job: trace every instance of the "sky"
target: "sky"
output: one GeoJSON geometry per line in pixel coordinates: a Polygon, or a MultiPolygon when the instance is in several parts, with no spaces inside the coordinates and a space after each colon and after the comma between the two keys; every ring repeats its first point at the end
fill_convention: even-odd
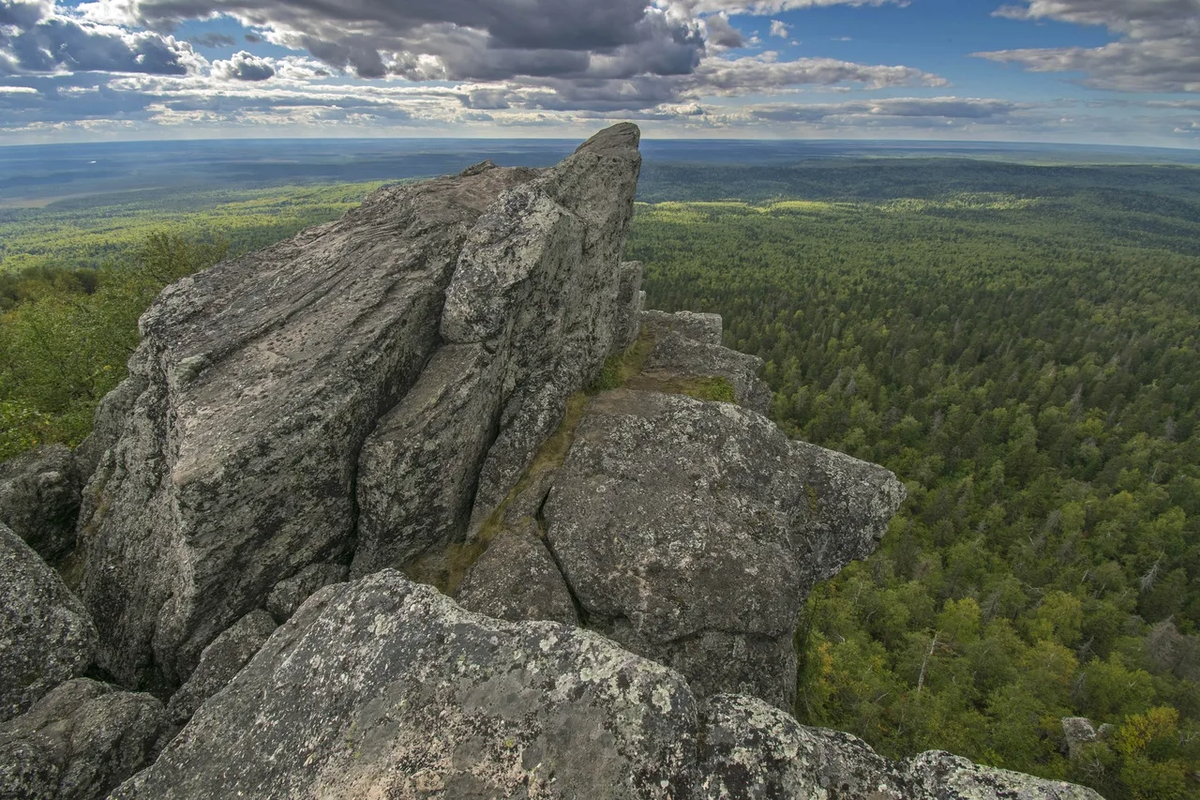
{"type": "Polygon", "coordinates": [[[0,144],[229,137],[482,137],[581,138],[614,121],[634,120],[653,138],[907,139],[1074,143],[1200,148],[1200,0],[387,0],[0,0],[0,144]]]}

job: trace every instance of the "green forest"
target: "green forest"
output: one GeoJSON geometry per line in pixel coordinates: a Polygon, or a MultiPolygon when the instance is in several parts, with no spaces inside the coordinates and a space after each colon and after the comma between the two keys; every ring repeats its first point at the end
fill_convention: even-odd
{"type": "MultiPolygon", "coordinates": [[[[797,633],[800,689],[795,713],[802,722],[851,731],[891,757],[942,748],[985,763],[1093,786],[1108,798],[1200,798],[1200,172],[1183,168],[1041,168],[997,163],[899,160],[833,163],[808,171],[652,167],[645,177],[626,257],[644,260],[649,306],[721,313],[729,346],[761,356],[774,397],[772,415],[789,435],[886,465],[908,486],[908,498],[876,555],[814,590],[797,633]],[[1061,718],[1082,715],[1105,727],[1102,740],[1066,757],[1061,718]]],[[[371,187],[344,186],[267,190],[184,201],[159,195],[0,212],[0,459],[45,441],[76,442],[88,432],[92,407],[122,376],[140,312],[167,281],[338,215],[371,187]]]]}

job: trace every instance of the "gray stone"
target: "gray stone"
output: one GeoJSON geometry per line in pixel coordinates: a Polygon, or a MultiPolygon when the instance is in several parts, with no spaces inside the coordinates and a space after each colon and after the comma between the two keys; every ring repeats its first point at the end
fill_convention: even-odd
{"type": "Polygon", "coordinates": [[[1096,794],[1082,788],[981,768],[943,753],[926,754],[911,762],[888,762],[852,736],[802,726],[786,714],[753,697],[717,696],[702,706],[679,673],[631,654],[592,632],[548,622],[507,623],[466,611],[436,592],[387,569],[354,583],[328,587],[309,599],[223,691],[209,699],[154,763],[111,794],[112,800],[194,800],[240,796],[282,798],[369,797],[487,799],[500,797],[779,800],[818,798],[849,800],[1049,798],[1095,800],[1096,794]]]}
{"type": "Polygon", "coordinates": [[[471,495],[488,446],[494,440],[498,426],[496,400],[501,364],[480,344],[446,345],[433,356],[412,391],[385,416],[366,443],[361,454],[358,487],[360,533],[351,572],[357,577],[388,567],[400,567],[410,564],[430,549],[442,549],[463,534],[471,513],[471,495]]]}
{"type": "Polygon", "coordinates": [[[1092,744],[1099,741],[1100,737],[1092,722],[1088,718],[1078,717],[1068,717],[1061,720],[1068,758],[1075,759],[1081,757],[1086,745],[1092,744]]]}
{"type": "Polygon", "coordinates": [[[1101,796],[1092,789],[1072,784],[1037,778],[1019,773],[976,765],[964,758],[943,752],[931,751],[912,759],[907,766],[911,796],[941,800],[990,800],[1001,798],[1015,798],[1035,800],[1102,800],[1101,796]]]}
{"type": "Polygon", "coordinates": [[[618,296],[616,305],[618,314],[612,352],[618,353],[631,346],[640,334],[642,314],[645,295],[641,290],[644,272],[643,262],[635,261],[621,263],[618,296]]]}
{"type": "Polygon", "coordinates": [[[415,585],[388,569],[351,584],[329,587],[314,595],[222,692],[210,699],[152,765],[113,793],[113,800],[173,800],[244,796],[282,798],[355,797],[443,797],[461,800],[501,797],[691,798],[696,790],[696,704],[687,686],[675,672],[627,653],[593,633],[552,623],[506,623],[465,611],[429,587],[415,585]]]}
{"type": "Polygon", "coordinates": [[[802,726],[789,715],[752,698],[725,695],[712,698],[706,706],[702,753],[706,798],[734,800],[828,798],[844,800],[1100,800],[1098,793],[1083,787],[975,765],[965,759],[934,750],[907,761],[894,762],[879,755],[858,738],[841,732],[802,726]]]}
{"type": "Polygon", "coordinates": [[[748,693],[789,709],[795,683],[795,655],[790,643],[800,608],[815,575],[829,574],[870,551],[903,497],[903,488],[890,472],[817,447],[791,442],[763,416],[737,406],[651,392],[618,390],[598,395],[575,431],[574,441],[545,504],[546,541],[583,611],[584,624],[615,639],[630,650],[680,670],[700,694],[748,693]],[[847,508],[851,500],[867,508],[847,508]]]}
{"type": "Polygon", "coordinates": [[[689,339],[677,330],[672,330],[661,336],[650,353],[637,383],[630,384],[634,389],[640,386],[653,387],[656,381],[668,384],[674,380],[718,377],[727,380],[734,390],[736,402],[744,407],[764,415],[768,413],[772,395],[770,389],[758,376],[764,364],[760,358],[741,353],[721,346],[689,339]]]}
{"type": "Polygon", "coordinates": [[[686,338],[703,344],[722,345],[723,323],[721,316],[717,314],[683,311],[672,313],[656,310],[645,310],[642,315],[642,328],[656,338],[664,338],[669,332],[676,332],[686,338]]]}
{"type": "Polygon", "coordinates": [[[540,537],[537,523],[528,519],[523,526],[502,529],[489,543],[487,549],[466,574],[455,595],[456,600],[465,608],[497,618],[512,621],[528,621],[545,620],[577,625],[579,621],[566,583],[540,537]]]}
{"type": "Polygon", "coordinates": [[[627,325],[628,308],[619,306],[622,279],[633,280],[629,270],[622,271],[620,258],[630,222],[640,162],[636,127],[625,125],[598,134],[564,162],[503,195],[469,230],[447,291],[439,329],[443,347],[434,355],[413,391],[386,416],[364,446],[360,459],[358,503],[362,511],[352,575],[358,577],[386,567],[407,567],[417,560],[434,561],[448,546],[463,539],[472,521],[478,525],[500,505],[526,470],[539,446],[562,421],[568,398],[592,381],[627,325]]]}
{"type": "Polygon", "coordinates": [[[173,723],[182,724],[187,722],[204,701],[222,689],[260,649],[277,627],[274,619],[267,611],[259,609],[248,614],[215,639],[203,652],[196,668],[189,679],[171,698],[167,708],[167,716],[173,723]]]}
{"type": "Polygon", "coordinates": [[[792,717],[758,700],[736,695],[719,695],[710,699],[704,707],[701,755],[704,779],[702,796],[708,800],[782,800],[786,798],[844,797],[841,793],[826,795],[820,772],[821,763],[813,743],[803,736],[803,729],[792,717]]]}
{"type": "Polygon", "coordinates": [[[61,444],[41,447],[0,464],[0,523],[6,524],[45,560],[50,563],[57,563],[74,548],[76,523],[80,505],[82,481],[78,465],[70,450],[61,444]]]}
{"type": "Polygon", "coordinates": [[[124,430],[125,421],[138,399],[147,387],[145,379],[139,375],[130,375],[100,401],[93,416],[93,429],[74,452],[83,479],[86,484],[96,471],[105,453],[118,442],[124,430]]]}
{"type": "Polygon", "coordinates": [[[84,562],[82,593],[102,634],[101,665],[127,685],[174,688],[187,678],[205,646],[230,624],[263,602],[275,585],[312,563],[334,562],[347,555],[356,533],[355,487],[360,449],[381,416],[405,395],[438,343],[439,313],[471,227],[493,202],[506,191],[541,174],[532,170],[495,168],[468,175],[381,189],[337,222],[307,230],[292,239],[184,279],[165,289],[141,320],[143,340],[130,362],[131,379],[121,390],[137,399],[112,403],[124,411],[118,440],[106,448],[87,491],[80,531],[84,562]]]}
{"type": "Polygon", "coordinates": [[[90,680],[78,679],[62,684],[33,707],[28,713],[0,726],[0,798],[19,800],[98,800],[152,760],[154,745],[166,722],[161,702],[147,694],[134,694],[90,680]]]}
{"type": "Polygon", "coordinates": [[[92,661],[96,640],[95,630],[82,604],[67,588],[58,574],[42,561],[36,553],[5,525],[0,524],[0,722],[24,712],[58,684],[82,674],[92,661]]]}
{"type": "Polygon", "coordinates": [[[294,576],[277,583],[267,598],[266,607],[277,623],[285,622],[309,596],[325,586],[345,581],[348,576],[348,568],[338,564],[317,563],[306,567],[294,576]]]}

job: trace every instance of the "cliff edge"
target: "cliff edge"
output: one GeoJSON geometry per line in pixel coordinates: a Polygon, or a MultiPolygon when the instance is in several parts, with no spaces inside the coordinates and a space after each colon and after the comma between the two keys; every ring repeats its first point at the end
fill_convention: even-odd
{"type": "Polygon", "coordinates": [[[641,264],[622,261],[641,161],[633,125],[615,125],[593,137],[559,165],[545,170],[500,168],[488,161],[455,176],[386,188],[332,223],[168,286],[143,317],[129,377],[98,409],[94,435],[71,457],[31,458],[0,473],[16,487],[54,485],[41,516],[62,521],[63,499],[86,481],[71,555],[73,596],[21,539],[42,548],[47,539],[32,489],[0,493],[0,519],[32,520],[0,534],[26,570],[54,589],[23,597],[25,619],[67,615],[80,632],[67,651],[48,626],[12,625],[0,632],[0,653],[22,653],[22,677],[6,690],[12,719],[0,725],[0,797],[101,798],[1095,798],[1091,790],[978,767],[942,752],[893,763],[848,735],[798,725],[788,712],[795,696],[796,664],[792,636],[804,598],[814,585],[874,548],[904,497],[904,486],[886,469],[802,442],[790,441],[765,416],[771,393],[758,377],[761,362],[721,346],[721,320],[713,314],[665,313],[642,309],[641,264]],[[4,516],[5,497],[22,497],[20,513],[4,516]]]}

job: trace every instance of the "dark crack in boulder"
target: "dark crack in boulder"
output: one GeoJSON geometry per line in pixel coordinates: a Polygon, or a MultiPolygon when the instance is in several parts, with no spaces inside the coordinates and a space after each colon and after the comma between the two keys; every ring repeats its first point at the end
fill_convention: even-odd
{"type": "Polygon", "coordinates": [[[352,583],[326,588],[311,598],[222,692],[208,700],[154,764],[113,793],[114,800],[175,800],[243,796],[283,798],[359,797],[544,798],[683,798],[695,796],[696,706],[688,687],[676,672],[632,655],[593,633],[552,623],[506,623],[466,611],[429,587],[413,584],[389,569],[352,583]]]}
{"type": "Polygon", "coordinates": [[[546,541],[581,608],[583,622],[636,652],[680,670],[700,694],[736,693],[758,696],[781,708],[790,708],[795,682],[795,655],[790,641],[813,575],[829,573],[871,550],[903,497],[903,487],[883,468],[789,440],[766,418],[738,406],[652,392],[618,390],[598,395],[575,431],[574,441],[545,504],[546,541]],[[849,494],[866,509],[843,513],[849,494]]]}
{"type": "Polygon", "coordinates": [[[168,718],[175,724],[185,724],[204,701],[224,687],[264,644],[277,627],[274,619],[266,610],[258,609],[245,616],[215,639],[203,652],[197,667],[188,680],[170,699],[167,709],[168,718]]]}
{"type": "Polygon", "coordinates": [[[66,682],[40,700],[29,712],[0,726],[0,798],[16,800],[99,800],[153,759],[155,743],[167,723],[161,702],[148,694],[127,692],[92,680],[80,679],[66,682]]]}
{"type": "Polygon", "coordinates": [[[96,632],[82,603],[67,588],[60,577],[23,541],[5,525],[0,524],[0,722],[19,715],[60,683],[82,675],[92,661],[96,643],[96,632]]]}
{"type": "Polygon", "coordinates": [[[527,520],[524,524],[504,529],[493,538],[482,556],[473,564],[455,593],[456,600],[465,608],[497,618],[512,621],[528,621],[545,620],[576,626],[579,622],[568,587],[540,536],[538,525],[532,520],[527,520]]]}
{"type": "Polygon", "coordinates": [[[266,609],[278,623],[282,624],[298,609],[306,599],[320,589],[332,584],[343,582],[348,578],[348,568],[340,564],[317,563],[308,566],[295,575],[276,584],[267,598],[266,609]]]}
{"type": "Polygon", "coordinates": [[[69,449],[62,445],[45,445],[0,464],[0,523],[6,524],[46,561],[54,565],[73,550],[83,480],[76,460],[69,449]]]}

